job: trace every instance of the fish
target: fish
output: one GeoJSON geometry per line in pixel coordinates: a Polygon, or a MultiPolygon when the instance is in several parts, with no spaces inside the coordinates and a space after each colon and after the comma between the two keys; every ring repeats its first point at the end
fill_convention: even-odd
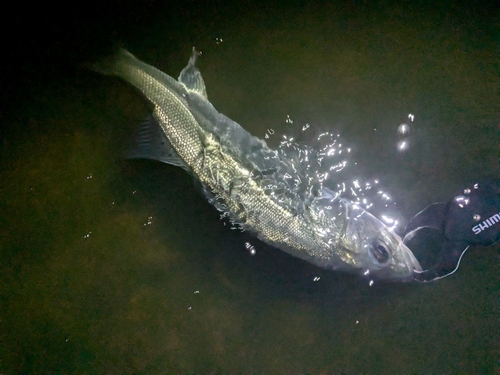
{"type": "Polygon", "coordinates": [[[303,163],[292,153],[280,152],[269,147],[265,141],[252,135],[237,123],[215,109],[208,99],[204,80],[196,65],[199,54],[194,47],[187,65],[176,79],[138,59],[125,49],[120,48],[110,57],[92,65],[92,69],[102,74],[118,77],[136,88],[152,106],[152,114],[144,123],[139,133],[138,149],[131,157],[154,159],[181,167],[198,181],[207,200],[226,216],[234,226],[251,233],[263,242],[324,269],[355,273],[373,278],[406,281],[412,280],[414,272],[421,270],[420,264],[398,235],[377,218],[351,200],[343,198],[308,175],[303,163]]]}

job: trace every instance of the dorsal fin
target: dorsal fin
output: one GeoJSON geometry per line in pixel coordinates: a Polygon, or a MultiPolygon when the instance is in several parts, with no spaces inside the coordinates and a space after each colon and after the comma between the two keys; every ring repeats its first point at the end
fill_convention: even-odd
{"type": "Polygon", "coordinates": [[[192,50],[192,55],[189,60],[187,65],[181,72],[179,76],[178,81],[183,84],[188,92],[192,92],[196,93],[206,99],[207,99],[207,94],[205,84],[201,74],[195,64],[197,59],[201,54],[201,52],[197,51],[194,46],[192,50]]]}

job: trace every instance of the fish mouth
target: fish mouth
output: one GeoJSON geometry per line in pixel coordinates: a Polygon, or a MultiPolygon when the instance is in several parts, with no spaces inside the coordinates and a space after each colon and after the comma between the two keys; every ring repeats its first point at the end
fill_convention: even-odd
{"type": "Polygon", "coordinates": [[[411,250],[401,241],[399,245],[399,250],[402,255],[405,262],[408,268],[408,270],[412,275],[416,272],[414,271],[421,272],[422,268],[420,264],[416,258],[411,250]]]}

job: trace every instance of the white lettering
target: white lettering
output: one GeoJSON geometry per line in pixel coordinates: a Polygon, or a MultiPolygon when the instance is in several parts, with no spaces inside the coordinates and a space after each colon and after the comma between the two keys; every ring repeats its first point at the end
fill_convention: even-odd
{"type": "Polygon", "coordinates": [[[482,231],[488,228],[489,228],[489,226],[486,220],[484,221],[483,222],[478,224],[478,225],[481,230],[482,231]]]}
{"type": "Polygon", "coordinates": [[[486,229],[492,226],[494,226],[495,223],[499,223],[500,221],[500,211],[499,213],[494,215],[480,223],[472,228],[472,230],[476,235],[480,233],[486,229]]]}
{"type": "Polygon", "coordinates": [[[492,223],[496,223],[500,222],[500,213],[498,214],[496,214],[489,218],[489,219],[492,223]]]}

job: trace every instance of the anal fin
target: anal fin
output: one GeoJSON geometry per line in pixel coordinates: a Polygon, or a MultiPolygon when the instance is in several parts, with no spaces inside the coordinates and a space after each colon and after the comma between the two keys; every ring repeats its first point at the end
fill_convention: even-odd
{"type": "Polygon", "coordinates": [[[133,146],[127,157],[130,159],[148,159],[155,160],[180,167],[186,170],[190,170],[188,166],[178,154],[170,142],[157,122],[151,114],[142,122],[133,146]]]}

